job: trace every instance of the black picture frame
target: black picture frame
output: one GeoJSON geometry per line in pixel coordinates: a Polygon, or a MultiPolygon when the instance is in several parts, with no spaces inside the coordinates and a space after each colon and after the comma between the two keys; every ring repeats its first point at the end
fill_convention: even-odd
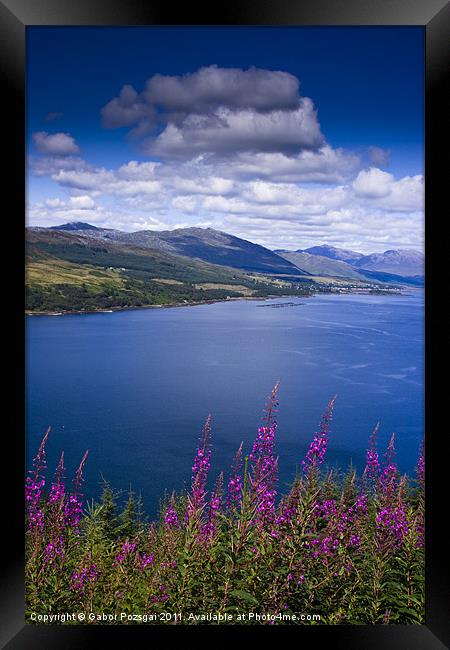
{"type": "MultiPolygon", "coordinates": [[[[444,98],[448,53],[450,7],[444,0],[306,0],[299,2],[292,0],[237,0],[214,7],[188,4],[175,8],[161,1],[123,0],[0,0],[0,62],[3,79],[6,146],[7,176],[4,190],[12,200],[11,207],[4,215],[4,232],[8,231],[7,248],[15,252],[5,291],[10,337],[17,345],[5,341],[10,360],[4,371],[7,406],[3,420],[3,471],[8,464],[14,469],[4,483],[2,503],[3,537],[8,542],[2,565],[0,588],[0,647],[12,650],[23,648],[83,648],[102,642],[113,633],[115,641],[130,643],[130,637],[138,634],[142,641],[161,639],[188,643],[189,630],[182,626],[160,628],[119,626],[113,627],[24,625],[24,570],[23,488],[25,448],[23,438],[25,410],[24,389],[25,370],[23,304],[23,242],[25,171],[25,85],[26,71],[25,30],[31,25],[198,25],[299,25],[423,26],[426,37],[426,279],[426,370],[425,407],[427,431],[426,625],[403,626],[343,626],[264,629],[273,639],[295,634],[294,643],[322,642],[351,649],[393,648],[438,650],[450,646],[449,590],[444,569],[448,568],[444,505],[446,466],[435,415],[441,405],[431,380],[431,346],[436,344],[437,333],[430,315],[438,275],[435,269],[435,261],[444,251],[444,242],[436,237],[439,199],[446,188],[443,143],[448,121],[444,98]]],[[[255,630],[218,626],[199,629],[195,633],[207,633],[218,644],[229,642],[238,632],[239,640],[248,640],[255,630]]]]}

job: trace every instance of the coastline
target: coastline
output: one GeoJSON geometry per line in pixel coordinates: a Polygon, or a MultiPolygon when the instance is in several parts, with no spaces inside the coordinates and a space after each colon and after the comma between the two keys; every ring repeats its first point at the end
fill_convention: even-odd
{"type": "Polygon", "coordinates": [[[111,313],[119,311],[124,311],[148,309],[158,309],[182,307],[189,307],[235,301],[264,301],[283,298],[294,298],[305,299],[320,294],[348,295],[352,294],[375,295],[392,295],[399,296],[408,294],[404,293],[410,288],[405,287],[401,289],[359,290],[354,289],[346,291],[316,291],[312,293],[297,296],[287,295],[273,295],[256,297],[252,296],[230,297],[230,298],[206,300],[195,302],[184,301],[176,303],[143,305],[137,306],[118,306],[105,309],[67,310],[57,311],[33,311],[25,310],[25,316],[61,316],[87,314],[107,313],[111,313]]]}
{"type": "MultiPolygon", "coordinates": [[[[85,314],[112,313],[118,311],[125,311],[149,309],[158,309],[182,307],[188,307],[199,306],[207,304],[211,304],[245,300],[251,301],[260,300],[271,300],[277,298],[294,298],[291,296],[270,295],[272,296],[256,297],[243,296],[241,297],[232,297],[224,299],[217,299],[205,300],[197,302],[183,302],[163,304],[155,304],[135,306],[119,306],[106,309],[74,310],[68,310],[56,312],[50,311],[46,312],[40,311],[31,311],[25,310],[25,316],[62,316],[74,314],[85,314]]],[[[305,295],[297,297],[307,298],[311,295],[305,295]]]]}

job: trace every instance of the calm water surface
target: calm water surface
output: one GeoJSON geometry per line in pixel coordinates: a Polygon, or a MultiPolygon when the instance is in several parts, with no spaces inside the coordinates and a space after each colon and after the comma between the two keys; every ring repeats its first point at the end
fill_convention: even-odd
{"type": "Polygon", "coordinates": [[[392,430],[396,432],[398,465],[402,471],[413,472],[423,431],[423,291],[415,290],[403,296],[324,295],[305,299],[278,299],[271,301],[236,301],[202,306],[51,317],[27,317],[27,437],[29,456],[34,456],[43,432],[52,425],[46,455],[51,472],[64,449],[69,477],[86,449],[90,449],[85,475],[85,495],[90,497],[99,495],[102,474],[116,489],[141,491],[147,513],[154,515],[164,490],[181,489],[188,482],[199,431],[209,412],[213,418],[213,474],[228,470],[240,441],[250,451],[266,398],[277,379],[281,379],[277,449],[280,459],[280,492],[294,476],[331,396],[338,394],[329,446],[328,463],[343,467],[364,465],[367,439],[378,419],[381,423],[379,441],[383,451],[392,430]],[[295,307],[273,308],[270,303],[303,303],[295,307]]]}

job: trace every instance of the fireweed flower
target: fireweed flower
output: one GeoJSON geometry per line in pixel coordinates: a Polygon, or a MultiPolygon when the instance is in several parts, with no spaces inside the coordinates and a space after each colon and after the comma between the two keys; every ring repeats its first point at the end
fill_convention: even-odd
{"type": "Polygon", "coordinates": [[[319,429],[316,433],[304,460],[301,462],[305,473],[310,473],[315,468],[322,464],[326,452],[329,435],[329,424],[331,419],[336,397],[335,395],[330,401],[321,422],[319,429]]]}
{"type": "Polygon", "coordinates": [[[376,516],[376,526],[378,533],[387,538],[388,541],[393,548],[401,546],[406,535],[408,534],[409,530],[406,514],[402,506],[390,507],[389,506],[382,509],[376,516]]]}
{"type": "Polygon", "coordinates": [[[425,531],[424,510],[424,506],[423,499],[424,501],[425,478],[425,457],[424,440],[421,445],[416,469],[416,473],[419,490],[419,506],[415,522],[415,530],[417,535],[416,546],[418,548],[423,548],[425,544],[425,531]]]}
{"type": "Polygon", "coordinates": [[[349,541],[349,546],[354,547],[359,547],[361,542],[360,536],[358,535],[351,535],[349,541]]]}
{"type": "Polygon", "coordinates": [[[205,541],[211,541],[216,533],[217,527],[216,519],[218,514],[220,511],[222,506],[223,488],[223,473],[221,473],[218,478],[213,492],[212,493],[209,503],[208,518],[207,522],[202,529],[202,535],[205,541]]]}
{"type": "Polygon", "coordinates": [[[76,529],[80,522],[82,514],[82,504],[77,495],[69,495],[64,507],[64,519],[66,526],[76,529]]]}
{"type": "Polygon", "coordinates": [[[367,495],[365,494],[360,494],[357,498],[355,504],[355,509],[358,513],[365,514],[367,513],[367,495]]]}
{"type": "Polygon", "coordinates": [[[52,504],[62,505],[65,496],[64,475],[64,452],[62,452],[59,463],[56,470],[49,497],[48,502],[52,504]]]}
{"type": "Polygon", "coordinates": [[[88,455],[88,451],[86,451],[75,474],[73,493],[69,495],[64,507],[64,519],[67,526],[77,530],[81,519],[82,513],[81,488],[83,480],[83,468],[88,455]]]}
{"type": "Polygon", "coordinates": [[[172,495],[169,504],[164,515],[164,524],[167,529],[172,528],[178,528],[180,525],[178,516],[177,512],[175,508],[175,501],[173,493],[172,495]]]}
{"type": "Polygon", "coordinates": [[[229,511],[240,504],[242,489],[242,480],[241,476],[242,462],[242,450],[243,444],[242,441],[236,453],[234,464],[232,470],[232,475],[228,482],[227,493],[226,506],[229,511]]]}
{"type": "Polygon", "coordinates": [[[250,475],[250,482],[256,507],[256,517],[253,523],[257,524],[275,520],[275,502],[277,494],[275,487],[277,477],[277,460],[273,452],[275,435],[277,427],[275,416],[277,404],[277,395],[279,383],[277,382],[272,391],[265,410],[265,425],[258,428],[257,436],[254,442],[250,458],[252,463],[250,475]]]}
{"type": "Polygon", "coordinates": [[[378,476],[380,469],[379,457],[376,446],[377,444],[377,437],[380,425],[379,421],[375,427],[369,439],[369,445],[366,454],[366,466],[365,473],[369,478],[374,479],[378,476]]]}
{"type": "Polygon", "coordinates": [[[45,446],[51,429],[49,426],[42,440],[37,454],[33,461],[34,470],[29,471],[30,476],[26,477],[25,492],[25,499],[28,518],[28,526],[30,530],[34,530],[41,531],[44,526],[44,513],[39,504],[42,496],[42,492],[45,485],[45,479],[44,474],[46,466],[45,455],[45,446]]]}
{"type": "Polygon", "coordinates": [[[83,595],[85,591],[88,586],[94,584],[98,579],[100,574],[98,570],[97,565],[95,563],[86,567],[82,567],[78,569],[73,572],[70,578],[70,586],[71,590],[83,595]]]}
{"type": "Polygon", "coordinates": [[[45,554],[42,569],[44,570],[49,566],[47,565],[55,564],[58,559],[61,562],[63,562],[65,557],[64,548],[64,540],[62,535],[57,536],[59,537],[54,537],[51,542],[47,543],[45,550],[45,554]]]}
{"type": "Polygon", "coordinates": [[[395,451],[394,443],[395,435],[393,432],[385,455],[386,459],[379,478],[380,492],[380,496],[384,504],[390,502],[396,492],[397,484],[397,468],[394,461],[395,451]]]}
{"type": "Polygon", "coordinates": [[[211,420],[211,415],[209,415],[206,421],[201,434],[194,463],[192,469],[192,487],[191,494],[192,496],[189,508],[189,514],[193,514],[203,507],[205,499],[205,491],[208,473],[209,472],[211,451],[210,446],[211,420]]]}
{"type": "Polygon", "coordinates": [[[418,460],[417,464],[416,473],[417,479],[420,486],[423,487],[425,483],[425,451],[424,442],[422,442],[421,446],[418,460]]]}
{"type": "Polygon", "coordinates": [[[139,568],[142,572],[143,571],[154,562],[154,554],[151,554],[147,555],[146,553],[142,553],[141,557],[140,555],[139,568]]]}
{"type": "Polygon", "coordinates": [[[169,598],[169,597],[166,584],[161,584],[159,588],[159,592],[158,594],[154,594],[150,596],[150,601],[155,604],[162,603],[166,602],[169,598]]]}
{"type": "Polygon", "coordinates": [[[270,427],[260,427],[250,457],[251,461],[253,462],[250,479],[256,504],[256,510],[258,514],[257,521],[272,520],[275,513],[275,501],[277,494],[274,485],[276,481],[277,467],[277,460],[273,453],[273,449],[276,426],[274,421],[270,427]]]}
{"type": "Polygon", "coordinates": [[[136,543],[126,540],[123,544],[120,552],[116,554],[115,559],[115,564],[120,564],[135,551],[136,547],[136,543]]]}

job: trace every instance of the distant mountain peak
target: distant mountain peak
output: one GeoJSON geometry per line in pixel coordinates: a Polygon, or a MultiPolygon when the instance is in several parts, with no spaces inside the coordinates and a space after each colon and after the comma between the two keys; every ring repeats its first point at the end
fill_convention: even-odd
{"type": "Polygon", "coordinates": [[[328,245],[322,245],[320,246],[316,246],[303,250],[296,251],[307,253],[314,255],[319,255],[330,259],[347,262],[347,263],[351,264],[364,256],[362,254],[352,250],[342,249],[328,245]]]}
{"type": "Polygon", "coordinates": [[[72,231],[89,230],[100,230],[99,228],[85,222],[69,222],[64,224],[50,227],[49,229],[54,230],[72,231]]]}

